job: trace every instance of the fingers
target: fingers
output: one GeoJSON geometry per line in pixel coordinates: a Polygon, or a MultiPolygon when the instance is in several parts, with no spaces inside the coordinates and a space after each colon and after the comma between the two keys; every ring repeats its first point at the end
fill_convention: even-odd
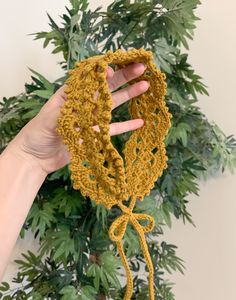
{"type": "Polygon", "coordinates": [[[67,93],[66,95],[65,90],[67,86],[65,83],[64,85],[63,85],[56,91],[55,95],[58,95],[59,96],[65,100],[66,100],[67,96],[67,93]]]}
{"type": "MultiPolygon", "coordinates": [[[[139,76],[143,73],[146,68],[146,66],[141,63],[133,63],[122,69],[115,72],[109,65],[107,71],[107,79],[109,87],[112,91],[116,89],[127,82],[139,76]]],[[[124,90],[119,96],[118,92],[114,94],[114,101],[113,108],[117,107],[117,106],[126,101],[130,98],[140,94],[146,91],[146,89],[142,90],[143,86],[135,85],[135,88],[129,89],[130,87],[124,89],[124,90]],[[128,94],[134,95],[127,98],[128,94]],[[121,96],[121,100],[117,99],[121,96]],[[140,92],[138,93],[139,88],[140,92]]],[[[65,91],[67,85],[65,84],[59,88],[53,96],[49,99],[45,105],[50,108],[57,109],[63,106],[64,102],[67,98],[65,91]]],[[[98,95],[96,90],[95,97],[98,95]]]]}
{"type": "Polygon", "coordinates": [[[113,76],[115,72],[114,72],[113,68],[112,68],[109,66],[108,65],[107,72],[107,80],[110,80],[113,76]]]}
{"type": "MultiPolygon", "coordinates": [[[[54,109],[59,108],[62,106],[63,106],[64,102],[67,98],[67,94],[66,94],[65,90],[67,86],[65,83],[64,85],[59,88],[55,93],[47,102],[45,105],[52,107],[52,105],[54,109]]],[[[109,66],[108,65],[107,72],[107,80],[109,80],[113,77],[114,73],[114,70],[109,66]]]]}
{"type": "MultiPolygon", "coordinates": [[[[110,124],[110,129],[109,133],[111,136],[116,135],[127,132],[133,130],[134,130],[143,126],[144,122],[142,119],[132,119],[134,120],[130,120],[122,122],[117,122],[110,124]]],[[[92,127],[94,130],[99,132],[99,128],[98,125],[96,125],[92,127]]]]}
{"type": "Polygon", "coordinates": [[[144,124],[144,121],[141,119],[132,119],[134,120],[130,120],[122,122],[118,122],[110,124],[110,132],[109,132],[111,136],[116,135],[127,132],[133,130],[134,130],[140,127],[144,124]]]}
{"type": "Polygon", "coordinates": [[[131,64],[126,67],[115,72],[112,78],[108,78],[108,85],[111,91],[112,91],[123,85],[129,81],[133,79],[138,77],[138,76],[142,75],[146,68],[147,67],[143,64],[141,63],[134,63],[132,64],[131,64]]]}
{"type": "Polygon", "coordinates": [[[146,81],[140,81],[119,91],[112,94],[112,98],[113,102],[112,105],[112,109],[116,108],[117,107],[127,101],[147,91],[149,87],[149,83],[146,81]]]}

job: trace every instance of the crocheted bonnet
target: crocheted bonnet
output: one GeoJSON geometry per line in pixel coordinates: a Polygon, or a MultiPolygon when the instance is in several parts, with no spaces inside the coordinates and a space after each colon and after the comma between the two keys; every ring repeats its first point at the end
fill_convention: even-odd
{"type": "Polygon", "coordinates": [[[124,299],[127,300],[131,298],[133,290],[133,284],[132,275],[124,252],[122,240],[128,223],[130,222],[136,230],[139,237],[141,248],[149,270],[149,299],[154,300],[154,273],[153,266],[145,238],[145,234],[154,228],[154,219],[148,215],[133,212],[136,200],[143,200],[144,196],[149,195],[154,183],[167,167],[167,159],[164,139],[171,125],[170,118],[172,117],[165,105],[166,86],[164,73],[157,69],[153,61],[152,52],[142,48],[125,51],[120,49],[114,52],[109,51],[103,55],[97,55],[76,63],[75,68],[69,71],[69,76],[66,82],[66,89],[67,99],[61,109],[61,114],[58,120],[57,131],[71,154],[70,170],[74,189],[80,189],[83,196],[88,196],[98,204],[103,204],[110,210],[115,204],[121,209],[122,213],[112,224],[109,229],[109,238],[115,242],[126,271],[127,285],[124,299]],[[112,64],[121,69],[132,62],[145,63],[147,67],[144,74],[129,82],[130,85],[143,79],[149,81],[149,89],[141,95],[129,100],[128,108],[131,119],[140,118],[144,119],[144,125],[133,131],[123,150],[124,160],[113,145],[109,133],[109,124],[111,120],[112,96],[106,78],[108,65],[112,64]],[[98,125],[100,130],[94,130],[93,125],[98,125]],[[129,206],[122,203],[130,199],[129,206]],[[141,225],[140,221],[146,221],[145,226],[141,225]],[[97,90],[97,97],[94,96],[97,90]]]}

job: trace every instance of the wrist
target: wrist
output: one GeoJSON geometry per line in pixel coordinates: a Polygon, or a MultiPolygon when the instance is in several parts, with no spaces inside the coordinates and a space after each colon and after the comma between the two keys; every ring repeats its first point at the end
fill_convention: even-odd
{"type": "Polygon", "coordinates": [[[29,154],[23,151],[19,146],[14,143],[14,138],[8,145],[2,153],[1,155],[5,155],[9,157],[9,159],[17,160],[20,163],[26,168],[35,172],[41,177],[45,177],[46,179],[47,174],[41,167],[39,163],[36,158],[29,154]]]}
{"type": "Polygon", "coordinates": [[[16,242],[18,236],[36,196],[46,177],[46,173],[38,166],[37,162],[20,151],[15,143],[10,143],[0,155],[0,242],[0,282],[3,273],[9,261],[11,252],[16,242]]]}

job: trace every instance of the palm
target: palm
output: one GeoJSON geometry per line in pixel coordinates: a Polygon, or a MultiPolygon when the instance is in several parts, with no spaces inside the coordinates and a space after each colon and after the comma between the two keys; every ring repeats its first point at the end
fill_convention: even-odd
{"type": "MultiPolygon", "coordinates": [[[[69,163],[70,155],[65,145],[62,144],[61,139],[57,134],[55,130],[57,125],[57,120],[60,114],[60,109],[66,99],[66,95],[64,91],[65,87],[64,85],[54,94],[42,108],[38,115],[29,122],[21,131],[18,138],[22,138],[21,143],[24,153],[29,154],[39,162],[40,166],[47,174],[57,170],[69,163]]],[[[144,72],[145,68],[142,64],[132,64],[125,68],[115,72],[109,67],[107,71],[107,79],[110,90],[113,91],[127,82],[139,76],[144,72]]],[[[118,106],[132,98],[146,91],[149,85],[146,81],[141,81],[130,86],[113,93],[112,96],[113,104],[112,109],[118,106]]],[[[110,124],[110,135],[115,135],[142,127],[143,121],[138,119],[110,124]]]]}

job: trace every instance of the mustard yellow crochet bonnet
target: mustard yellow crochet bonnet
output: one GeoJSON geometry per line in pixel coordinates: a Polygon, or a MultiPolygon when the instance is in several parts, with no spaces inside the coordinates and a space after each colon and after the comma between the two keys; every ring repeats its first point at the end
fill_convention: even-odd
{"type": "Polygon", "coordinates": [[[142,201],[154,186],[155,182],[167,166],[167,159],[164,139],[171,125],[171,116],[165,104],[166,85],[165,76],[154,64],[152,52],[142,48],[125,51],[120,49],[114,52],[109,51],[103,55],[97,55],[76,63],[75,68],[69,71],[69,76],[66,82],[66,89],[67,99],[61,109],[61,114],[58,120],[57,131],[71,154],[70,170],[74,189],[79,189],[84,196],[88,196],[98,204],[103,204],[110,210],[115,204],[121,209],[122,213],[112,224],[109,229],[109,238],[115,242],[126,271],[127,281],[127,286],[124,300],[132,298],[133,284],[131,271],[124,252],[122,240],[128,223],[130,222],[136,230],[138,234],[142,251],[149,270],[149,299],[154,300],[154,276],[153,266],[145,238],[145,234],[154,228],[154,220],[150,215],[134,213],[133,209],[137,199],[142,201]],[[144,125],[133,131],[123,150],[124,160],[112,144],[109,132],[109,125],[111,121],[112,97],[106,78],[107,74],[107,68],[109,64],[122,68],[133,62],[138,63],[145,63],[147,67],[144,74],[128,83],[131,84],[146,79],[150,85],[148,90],[139,96],[129,100],[128,108],[131,119],[140,118],[144,119],[144,125]],[[130,200],[128,207],[122,202],[130,200]],[[141,220],[146,222],[146,226],[140,225],[141,220]],[[98,125],[99,130],[94,130],[94,125],[98,125]]]}

